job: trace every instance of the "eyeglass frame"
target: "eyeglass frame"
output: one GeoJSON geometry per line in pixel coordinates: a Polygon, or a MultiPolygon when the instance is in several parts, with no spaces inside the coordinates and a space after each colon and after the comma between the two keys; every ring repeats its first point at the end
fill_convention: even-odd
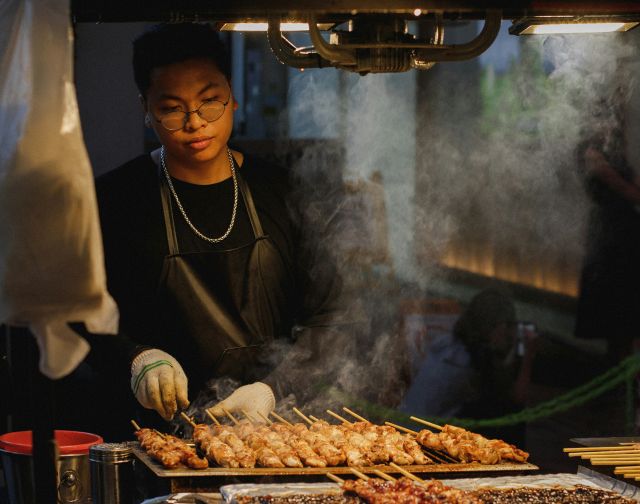
{"type": "Polygon", "coordinates": [[[162,120],[157,118],[153,113],[149,112],[149,114],[156,122],[160,123],[165,130],[170,131],[178,131],[184,128],[188,122],[190,114],[196,113],[200,119],[207,121],[207,123],[215,122],[221,118],[226,110],[226,107],[229,103],[231,99],[232,94],[230,93],[228,98],[226,102],[222,102],[216,99],[208,100],[201,103],[199,107],[193,110],[189,111],[184,111],[180,110],[184,115],[183,123],[181,127],[174,129],[170,129],[165,126],[162,122],[162,120]],[[215,119],[210,121],[200,115],[200,110],[206,103],[217,102],[223,105],[222,113],[215,119]]]}

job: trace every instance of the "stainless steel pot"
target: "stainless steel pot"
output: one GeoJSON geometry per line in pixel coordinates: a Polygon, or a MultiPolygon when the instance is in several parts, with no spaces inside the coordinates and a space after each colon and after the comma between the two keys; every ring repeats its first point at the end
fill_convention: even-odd
{"type": "MultiPolygon", "coordinates": [[[[91,485],[88,454],[76,454],[72,455],[60,455],[57,461],[58,504],[91,504],[91,485]]],[[[33,455],[10,452],[0,448],[1,458],[6,480],[10,504],[37,504],[35,498],[35,487],[33,477],[33,455]]]]}

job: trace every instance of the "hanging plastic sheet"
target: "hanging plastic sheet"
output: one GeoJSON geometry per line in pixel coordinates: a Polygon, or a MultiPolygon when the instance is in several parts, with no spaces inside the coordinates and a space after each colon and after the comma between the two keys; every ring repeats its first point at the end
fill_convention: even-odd
{"type": "Polygon", "coordinates": [[[83,141],[73,80],[73,39],[70,25],[69,0],[0,0],[0,323],[28,326],[37,339],[40,350],[40,370],[53,379],[67,375],[82,361],[89,349],[89,344],[68,326],[68,322],[84,322],[89,331],[96,333],[116,333],[118,321],[117,307],[107,292],[102,248],[92,171],[83,141]]]}

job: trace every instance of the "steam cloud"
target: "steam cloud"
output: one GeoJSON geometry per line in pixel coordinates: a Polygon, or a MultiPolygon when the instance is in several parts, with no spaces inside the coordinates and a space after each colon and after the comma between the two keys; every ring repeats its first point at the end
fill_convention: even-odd
{"type": "MultiPolygon", "coordinates": [[[[336,386],[348,394],[396,407],[405,389],[408,371],[398,305],[401,299],[438,290],[446,280],[440,262],[455,255],[468,266],[483,266],[498,276],[526,270],[522,279],[549,290],[575,284],[582,256],[589,203],[575,161],[575,149],[586,131],[596,126],[613,106],[625,108],[630,97],[634,59],[638,59],[636,38],[601,36],[520,37],[519,56],[501,73],[474,61],[462,64],[442,63],[421,77],[415,72],[360,76],[332,70],[290,71],[289,108],[284,114],[290,138],[317,140],[299,155],[292,168],[304,199],[309,241],[322,239],[324,249],[331,251],[345,280],[348,303],[361,305],[370,318],[366,333],[355,337],[356,352],[335,350],[336,386]],[[388,235],[389,261],[379,255],[380,243],[373,238],[379,225],[388,235]],[[366,198],[380,189],[386,210],[386,221],[380,222],[379,210],[366,198]],[[493,258],[489,265],[483,263],[487,254],[493,258]]],[[[334,405],[331,398],[322,394],[306,406],[312,414],[334,405]]],[[[294,397],[279,407],[284,410],[296,401],[294,397]]]]}

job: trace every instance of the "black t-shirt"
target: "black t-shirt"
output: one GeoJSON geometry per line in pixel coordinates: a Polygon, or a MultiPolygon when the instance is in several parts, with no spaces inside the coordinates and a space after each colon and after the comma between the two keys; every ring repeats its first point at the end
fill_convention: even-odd
{"type": "MultiPolygon", "coordinates": [[[[138,344],[162,347],[162,341],[155,341],[151,323],[156,315],[156,293],[164,259],[169,251],[161,204],[157,167],[149,155],[143,155],[98,178],[96,186],[104,244],[108,288],[118,304],[121,316],[121,331],[138,344]]],[[[239,171],[249,187],[265,234],[269,236],[290,272],[298,279],[297,287],[302,288],[304,272],[300,270],[299,234],[290,206],[290,189],[286,171],[276,166],[265,164],[254,158],[246,157],[239,171]]],[[[229,225],[233,206],[233,180],[229,178],[219,183],[208,185],[196,185],[172,179],[174,187],[188,218],[197,229],[207,236],[215,237],[224,234],[229,225]]],[[[174,199],[172,199],[173,216],[180,253],[232,249],[254,241],[254,234],[243,198],[239,195],[235,223],[230,234],[224,241],[214,244],[201,239],[189,228],[174,199]]],[[[296,296],[291,296],[289,310],[292,320],[305,316],[296,296]]],[[[291,329],[284,327],[280,334],[285,334],[291,329]]]]}

